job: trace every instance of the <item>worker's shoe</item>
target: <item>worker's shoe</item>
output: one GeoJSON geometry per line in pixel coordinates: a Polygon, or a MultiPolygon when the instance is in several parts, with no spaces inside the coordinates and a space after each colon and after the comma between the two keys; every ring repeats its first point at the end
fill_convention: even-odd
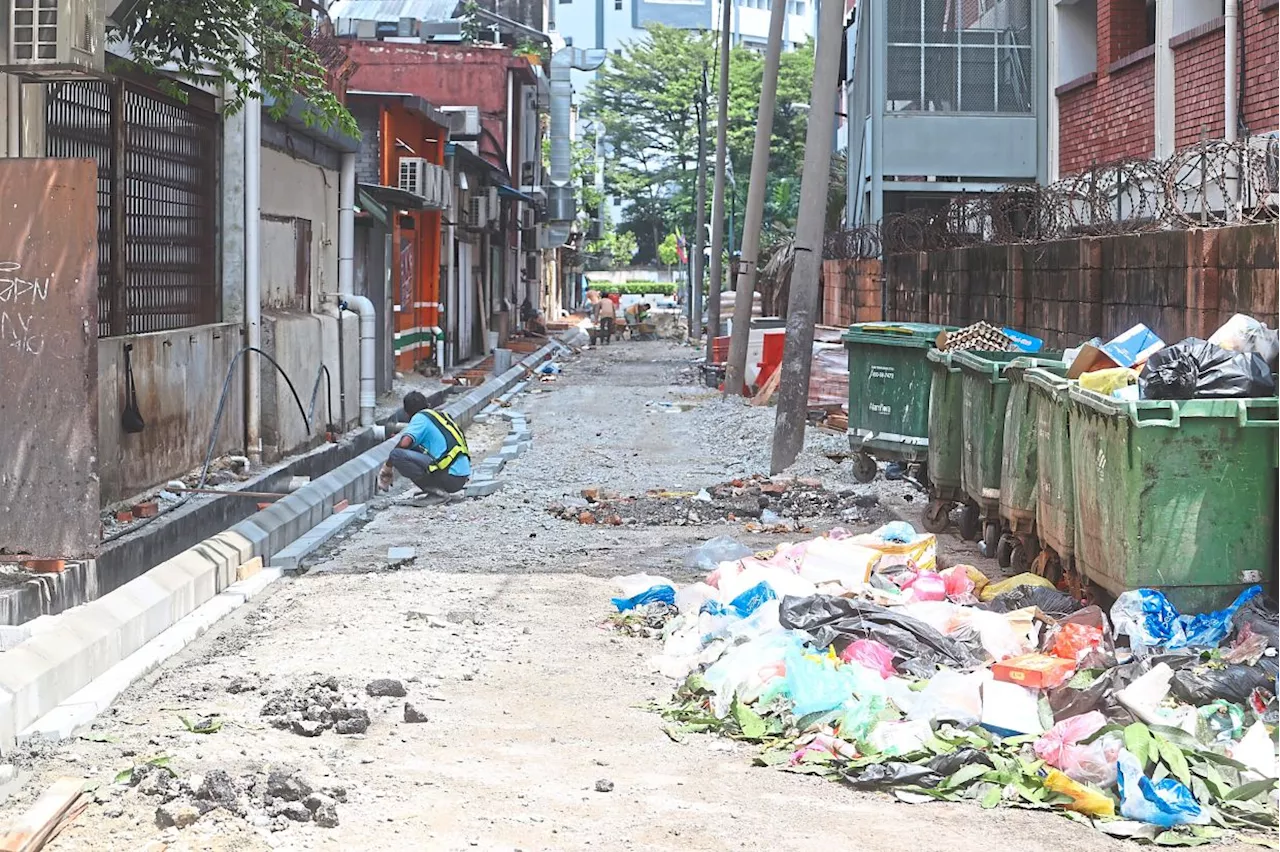
{"type": "Polygon", "coordinates": [[[436,489],[427,491],[421,491],[408,501],[408,505],[415,507],[422,508],[450,503],[462,496],[436,489]]]}

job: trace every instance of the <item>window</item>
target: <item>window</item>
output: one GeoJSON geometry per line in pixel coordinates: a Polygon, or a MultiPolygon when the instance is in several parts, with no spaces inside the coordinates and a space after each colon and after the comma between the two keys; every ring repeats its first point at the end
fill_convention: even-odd
{"type": "Polygon", "coordinates": [[[614,0],[614,7],[615,11],[623,11],[623,0],[614,0]]]}
{"type": "Polygon", "coordinates": [[[1058,5],[1051,11],[1058,16],[1059,50],[1057,76],[1053,83],[1055,87],[1077,80],[1097,70],[1097,0],[1081,0],[1077,3],[1058,5]]]}
{"type": "Polygon", "coordinates": [[[1180,35],[1224,15],[1225,11],[1224,0],[1180,0],[1173,5],[1173,35],[1180,35]]]}
{"type": "Polygon", "coordinates": [[[1154,0],[1111,0],[1109,19],[1107,25],[1109,38],[1110,50],[1106,58],[1107,63],[1114,63],[1155,43],[1156,5],[1154,0]]]}
{"type": "Polygon", "coordinates": [[[969,0],[889,0],[887,13],[888,43],[885,110],[892,112],[966,112],[1028,114],[1034,109],[1031,82],[1032,53],[1031,0],[1004,0],[998,3],[969,0]]]}
{"type": "Polygon", "coordinates": [[[571,0],[558,0],[559,5],[565,5],[569,4],[573,1],[571,0]]]}

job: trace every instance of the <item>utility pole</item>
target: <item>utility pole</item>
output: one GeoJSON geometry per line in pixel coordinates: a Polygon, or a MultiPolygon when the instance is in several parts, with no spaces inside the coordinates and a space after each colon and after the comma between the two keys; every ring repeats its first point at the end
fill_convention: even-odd
{"type": "Polygon", "coordinates": [[[784,355],[778,392],[778,404],[771,458],[771,471],[776,474],[790,466],[803,448],[807,417],[815,318],[817,312],[835,111],[844,5],[840,0],[825,0],[820,7],[814,73],[807,130],[800,197],[785,335],[784,355]]]}
{"type": "Polygon", "coordinates": [[[695,220],[695,234],[694,247],[695,255],[693,280],[691,284],[689,330],[695,340],[699,338],[702,314],[702,291],[705,267],[706,230],[706,150],[708,95],[707,84],[707,68],[705,62],[702,69],[701,88],[698,109],[698,131],[695,220]]]}
{"type": "MultiPolygon", "coordinates": [[[[753,298],[757,276],[757,265],[764,204],[767,186],[769,152],[776,101],[778,71],[780,63],[783,28],[787,4],[786,0],[773,0],[750,176],[741,256],[737,278],[733,321],[725,384],[725,394],[741,395],[743,391],[753,298]]],[[[827,0],[838,4],[841,0],[827,0]]]]}
{"type": "Polygon", "coordinates": [[[713,355],[713,338],[719,334],[723,277],[723,255],[725,230],[725,209],[730,35],[732,20],[732,0],[721,0],[723,9],[719,47],[718,109],[717,116],[716,159],[712,211],[712,238],[706,355],[707,364],[711,362],[713,355]]]}

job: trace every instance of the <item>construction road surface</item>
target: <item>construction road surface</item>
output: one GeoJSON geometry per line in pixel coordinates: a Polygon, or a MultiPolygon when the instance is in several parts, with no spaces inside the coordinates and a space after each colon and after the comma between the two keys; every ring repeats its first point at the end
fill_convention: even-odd
{"type": "MultiPolygon", "coordinates": [[[[613,576],[645,571],[690,580],[680,562],[691,547],[722,533],[761,547],[778,543],[778,535],[744,534],[742,521],[706,524],[695,518],[659,526],[584,524],[547,513],[552,504],[579,506],[584,487],[639,495],[649,489],[692,491],[766,468],[773,410],[726,401],[696,382],[692,350],[664,343],[634,343],[593,350],[565,363],[563,375],[514,400],[532,422],[533,448],[502,471],[503,489],[492,497],[437,508],[411,509],[380,498],[369,523],[310,560],[308,574],[282,581],[132,688],[82,737],[17,755],[25,782],[0,813],[7,822],[59,776],[100,781],[94,801],[47,849],[94,850],[684,850],[1113,850],[1119,843],[1055,814],[954,804],[908,805],[812,777],[752,766],[753,748],[711,735],[670,739],[651,703],[665,701],[673,688],[646,665],[659,643],[620,635],[607,625],[613,576]],[[344,734],[309,723],[317,694],[328,694],[367,730],[344,734]],[[277,728],[262,711],[268,705],[296,715],[277,728]],[[390,547],[413,547],[412,560],[389,563],[390,547]],[[365,688],[378,678],[399,681],[405,696],[393,685],[365,688]],[[221,806],[192,808],[198,798],[221,806]]],[[[812,432],[798,471],[847,490],[850,474],[823,454],[844,439],[812,432]]],[[[477,457],[502,442],[497,419],[470,429],[477,457]]],[[[901,504],[904,485],[879,483],[859,489],[901,504]]],[[[869,528],[881,506],[850,527],[869,528]]],[[[815,530],[841,521],[815,518],[815,530]]],[[[948,535],[943,549],[961,547],[948,535]]]]}

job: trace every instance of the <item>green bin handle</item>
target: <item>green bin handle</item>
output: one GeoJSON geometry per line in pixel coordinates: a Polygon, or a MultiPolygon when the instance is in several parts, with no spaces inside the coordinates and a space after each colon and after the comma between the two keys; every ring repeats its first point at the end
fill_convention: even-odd
{"type": "Polygon", "coordinates": [[[1178,401],[1167,400],[1171,417],[1167,418],[1147,417],[1142,416],[1144,411],[1156,411],[1160,409],[1144,408],[1133,402],[1128,402],[1130,417],[1138,428],[1153,427],[1170,427],[1175,428],[1179,427],[1181,418],[1181,407],[1178,401]]]}
{"type": "Polygon", "coordinates": [[[1264,428],[1277,428],[1280,424],[1280,399],[1270,398],[1266,399],[1236,399],[1238,406],[1237,416],[1238,424],[1243,428],[1257,427],[1264,428]],[[1270,412],[1270,416],[1266,418],[1254,418],[1250,416],[1255,409],[1270,412]]]}

